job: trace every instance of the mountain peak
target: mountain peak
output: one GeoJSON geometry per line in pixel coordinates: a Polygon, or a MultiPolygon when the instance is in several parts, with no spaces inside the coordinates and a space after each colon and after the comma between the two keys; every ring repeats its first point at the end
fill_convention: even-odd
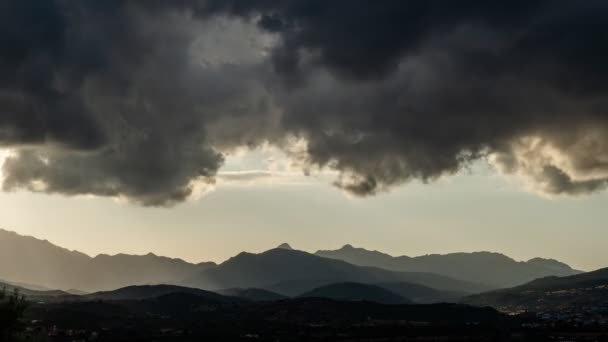
{"type": "Polygon", "coordinates": [[[293,248],[287,243],[283,243],[281,244],[276,248],[280,249],[293,250],[293,248]]]}
{"type": "Polygon", "coordinates": [[[355,248],[350,244],[346,244],[340,249],[345,250],[350,250],[355,248]]]}

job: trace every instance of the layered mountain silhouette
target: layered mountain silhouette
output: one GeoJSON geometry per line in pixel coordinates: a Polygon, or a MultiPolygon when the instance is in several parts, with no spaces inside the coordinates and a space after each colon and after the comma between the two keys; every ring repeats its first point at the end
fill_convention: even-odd
{"type": "Polygon", "coordinates": [[[511,288],[498,290],[470,296],[463,299],[464,303],[481,306],[490,306],[498,308],[537,310],[564,308],[572,305],[583,306],[594,306],[600,303],[608,303],[608,267],[600,270],[564,277],[547,277],[535,280],[526,284],[511,288]]]}
{"type": "Polygon", "coordinates": [[[326,298],[342,301],[366,301],[384,304],[411,304],[412,301],[404,297],[390,291],[380,286],[350,282],[345,282],[343,283],[337,283],[319,287],[300,295],[300,297],[307,298],[313,297],[326,298]]]}
{"type": "Polygon", "coordinates": [[[313,288],[340,282],[357,282],[370,284],[384,282],[409,282],[441,290],[474,293],[489,289],[489,287],[482,284],[453,279],[446,276],[423,272],[396,272],[374,267],[365,267],[353,265],[343,261],[325,258],[301,251],[277,248],[258,254],[242,253],[213,268],[204,271],[185,284],[189,286],[210,289],[219,289],[237,287],[250,287],[267,289],[284,295],[295,296],[313,288]]]}
{"type": "Polygon", "coordinates": [[[340,250],[319,250],[315,254],[322,257],[346,261],[355,265],[377,267],[395,271],[412,272],[428,272],[445,275],[452,278],[485,284],[494,288],[510,287],[522,284],[538,278],[549,276],[567,276],[581,273],[564,263],[550,259],[535,258],[525,262],[519,262],[502,254],[487,252],[436,254],[413,257],[404,256],[394,257],[388,254],[377,251],[372,251],[361,248],[356,248],[350,245],[345,245],[340,250]]]}
{"type": "Polygon", "coordinates": [[[34,284],[42,287],[54,289],[70,289],[83,290],[89,292],[115,289],[131,285],[152,284],[173,284],[216,265],[212,263],[192,264],[179,259],[173,259],[150,254],[141,256],[120,254],[112,256],[106,255],[99,255],[93,258],[85,254],[76,251],[72,251],[56,246],[47,241],[19,235],[5,230],[0,230],[0,277],[16,282],[34,284]]]}
{"type": "Polygon", "coordinates": [[[405,257],[393,257],[384,253],[357,248],[348,245],[337,251],[320,251],[315,254],[294,250],[287,242],[276,248],[257,254],[243,252],[218,265],[211,263],[192,264],[182,260],[152,255],[100,255],[93,257],[56,246],[47,241],[0,230],[0,278],[10,280],[10,284],[31,290],[46,292],[58,289],[70,295],[107,291],[137,285],[176,285],[216,291],[253,300],[275,300],[284,296],[295,297],[320,287],[338,283],[356,283],[376,285],[418,303],[453,302],[466,295],[484,292],[516,284],[520,284],[546,275],[561,276],[579,273],[566,265],[557,261],[537,258],[524,262],[518,262],[498,253],[459,253],[444,255],[431,255],[413,258],[405,257]]]}

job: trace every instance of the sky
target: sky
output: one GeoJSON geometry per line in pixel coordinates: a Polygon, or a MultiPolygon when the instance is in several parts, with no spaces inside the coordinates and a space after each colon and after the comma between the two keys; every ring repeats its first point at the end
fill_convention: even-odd
{"type": "Polygon", "coordinates": [[[303,250],[337,248],[346,242],[399,255],[485,250],[503,252],[519,260],[538,256],[558,258],[586,270],[607,265],[608,257],[599,244],[606,239],[606,190],[608,186],[608,72],[606,40],[608,9],[605,1],[534,0],[520,1],[327,0],[37,1],[7,0],[0,7],[0,160],[2,164],[1,225],[7,229],[48,239],[60,245],[90,253],[156,253],[194,260],[224,260],[242,250],[260,251],[286,241],[303,250]]]}
{"type": "Polygon", "coordinates": [[[285,157],[280,152],[260,150],[240,153],[229,160],[225,167],[227,173],[267,170],[274,175],[262,180],[241,182],[225,181],[202,197],[171,208],[138,206],[120,200],[88,196],[68,197],[19,191],[0,194],[0,205],[3,209],[0,227],[51,241],[60,246],[81,251],[93,256],[101,253],[154,254],[181,258],[191,262],[213,261],[221,262],[243,251],[260,252],[287,242],[295,248],[312,252],[321,249],[336,249],[347,243],[396,255],[414,256],[435,253],[486,251],[501,252],[517,260],[527,260],[537,256],[559,259],[581,270],[591,270],[603,267],[608,263],[608,252],[605,247],[608,196],[605,192],[583,197],[542,197],[532,192],[522,191],[521,180],[498,175],[487,163],[478,163],[472,169],[430,184],[412,183],[371,198],[357,198],[329,185],[332,176],[306,176],[298,172],[277,175],[268,159],[274,155],[274,161],[285,157]]]}

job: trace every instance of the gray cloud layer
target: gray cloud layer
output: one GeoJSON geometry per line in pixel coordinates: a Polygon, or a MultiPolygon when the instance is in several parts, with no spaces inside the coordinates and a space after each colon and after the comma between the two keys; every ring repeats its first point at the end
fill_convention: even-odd
{"type": "Polygon", "coordinates": [[[475,159],[488,157],[500,171],[525,177],[533,189],[550,194],[584,194],[608,186],[608,43],[608,5],[603,1],[434,1],[294,0],[62,1],[27,2],[10,0],[0,5],[0,143],[18,151],[4,164],[4,189],[24,188],[54,193],[120,196],[145,205],[165,205],[181,201],[191,193],[193,180],[212,182],[223,161],[222,153],[239,146],[255,146],[265,141],[283,148],[290,137],[303,138],[308,146],[303,159],[306,167],[330,167],[342,172],[335,184],[357,195],[369,195],[415,178],[427,181],[455,172],[475,159]]]}

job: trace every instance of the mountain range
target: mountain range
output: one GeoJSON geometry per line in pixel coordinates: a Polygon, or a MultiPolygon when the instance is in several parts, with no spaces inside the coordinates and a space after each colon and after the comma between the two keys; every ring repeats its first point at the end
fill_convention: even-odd
{"type": "Polygon", "coordinates": [[[534,258],[527,261],[519,262],[500,253],[485,252],[440,254],[434,254],[415,257],[402,256],[394,257],[388,254],[377,251],[372,251],[361,248],[356,248],[350,245],[346,245],[337,250],[319,250],[315,254],[322,257],[342,260],[355,265],[375,267],[402,272],[429,272],[444,275],[456,279],[483,284],[493,288],[502,288],[520,285],[541,277],[552,276],[568,276],[582,273],[563,263],[552,259],[534,258]]]}
{"type": "Polygon", "coordinates": [[[441,290],[452,291],[461,291],[465,293],[474,293],[490,289],[487,286],[454,279],[438,274],[422,272],[395,272],[379,268],[356,266],[343,261],[325,258],[301,251],[282,248],[275,248],[259,254],[242,253],[213,268],[207,269],[184,284],[189,286],[210,289],[217,289],[237,287],[252,287],[270,290],[284,295],[295,296],[309,289],[338,282],[354,282],[367,283],[390,282],[409,282],[441,290]]]}
{"type": "Polygon", "coordinates": [[[464,296],[484,292],[550,275],[557,276],[571,275],[579,272],[558,261],[537,258],[524,262],[517,262],[501,254],[483,252],[425,256],[413,258],[405,257],[393,257],[384,253],[357,248],[348,245],[337,251],[319,251],[314,254],[292,249],[288,244],[257,254],[243,252],[220,264],[208,262],[196,264],[152,254],[142,255],[100,255],[93,257],[56,246],[47,241],[0,230],[0,279],[5,279],[11,284],[32,290],[46,291],[58,289],[72,295],[112,290],[137,285],[177,285],[214,291],[234,296],[255,299],[291,297],[298,296],[317,288],[339,283],[355,283],[378,286],[404,298],[420,303],[455,301],[464,296]]]}
{"type": "Polygon", "coordinates": [[[105,291],[79,295],[58,290],[33,290],[5,282],[0,282],[0,288],[5,288],[9,291],[16,289],[22,294],[37,302],[59,303],[64,302],[119,301],[136,301],[162,298],[169,303],[173,299],[181,300],[190,296],[218,303],[261,302],[272,302],[300,298],[324,298],[339,301],[362,301],[393,305],[414,303],[423,304],[446,302],[453,302],[482,307],[490,306],[503,311],[527,311],[566,310],[584,307],[601,310],[608,307],[608,268],[566,277],[544,277],[516,287],[485,292],[466,296],[462,293],[442,291],[411,283],[381,283],[375,284],[351,282],[336,282],[312,288],[298,295],[286,296],[265,289],[253,288],[236,288],[220,290],[213,292],[194,288],[171,285],[154,285],[130,286],[111,291],[105,291]]]}

